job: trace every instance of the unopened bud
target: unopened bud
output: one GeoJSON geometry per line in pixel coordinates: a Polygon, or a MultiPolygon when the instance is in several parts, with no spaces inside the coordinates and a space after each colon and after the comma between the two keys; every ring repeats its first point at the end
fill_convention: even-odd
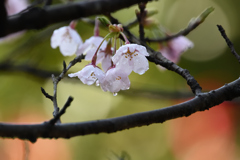
{"type": "Polygon", "coordinates": [[[101,23],[102,25],[107,27],[112,24],[111,23],[106,17],[105,17],[98,17],[98,19],[101,23]]]}
{"type": "Polygon", "coordinates": [[[189,23],[189,27],[190,26],[197,23],[198,24],[202,23],[207,17],[210,13],[214,11],[214,8],[212,7],[207,8],[205,11],[204,11],[196,18],[192,18],[189,23]]]}
{"type": "Polygon", "coordinates": [[[112,24],[114,25],[109,25],[109,31],[112,32],[122,32],[123,30],[123,28],[121,24],[115,25],[117,24],[112,24]]]}

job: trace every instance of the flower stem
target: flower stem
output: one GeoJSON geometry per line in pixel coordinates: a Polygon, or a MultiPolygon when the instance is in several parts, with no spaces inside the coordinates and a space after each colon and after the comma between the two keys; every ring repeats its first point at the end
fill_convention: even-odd
{"type": "Polygon", "coordinates": [[[106,39],[110,37],[109,36],[113,33],[108,33],[104,38],[98,47],[92,59],[92,63],[91,61],[92,65],[96,65],[97,55],[98,52],[101,46],[106,39]]]}
{"type": "Polygon", "coordinates": [[[99,36],[99,22],[98,18],[95,18],[95,23],[94,32],[94,36],[99,36]]]}
{"type": "Polygon", "coordinates": [[[120,33],[123,37],[125,41],[125,44],[130,44],[129,40],[127,38],[123,32],[120,32],[120,33]]]}

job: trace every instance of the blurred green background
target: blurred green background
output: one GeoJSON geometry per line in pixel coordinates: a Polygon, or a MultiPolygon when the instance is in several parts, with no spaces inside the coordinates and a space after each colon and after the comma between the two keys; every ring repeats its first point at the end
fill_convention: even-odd
{"type": "MultiPolygon", "coordinates": [[[[116,159],[135,160],[160,160],[221,159],[239,159],[238,120],[237,115],[239,102],[233,102],[225,103],[208,111],[197,113],[189,117],[168,121],[162,124],[157,124],[123,131],[111,134],[104,134],[81,136],[65,140],[61,139],[55,140],[40,139],[34,144],[19,140],[0,139],[0,155],[6,159],[23,159],[26,153],[30,159],[47,159],[97,160],[116,159]]],[[[240,51],[239,11],[240,7],[240,0],[161,0],[148,3],[147,9],[157,9],[159,13],[153,17],[173,34],[186,27],[191,18],[196,17],[209,6],[216,8],[214,12],[210,14],[206,21],[194,30],[187,36],[194,44],[194,48],[184,53],[178,65],[184,68],[188,69],[200,84],[205,92],[219,87],[238,78],[240,71],[238,62],[231,53],[216,26],[218,24],[223,26],[234,45],[236,50],[240,51]]],[[[0,121],[18,123],[18,122],[39,123],[52,118],[53,106],[50,100],[45,98],[40,91],[41,86],[50,94],[54,93],[51,77],[40,77],[33,74],[6,69],[1,64],[8,62],[14,65],[27,65],[52,72],[60,72],[62,68],[62,61],[70,62],[74,57],[63,57],[58,49],[51,49],[50,40],[53,30],[69,23],[54,24],[42,30],[27,31],[17,39],[0,42],[0,74],[1,79],[0,90],[0,121]]],[[[78,79],[65,78],[58,84],[58,106],[63,106],[69,95],[75,99],[62,117],[62,122],[76,122],[114,117],[166,107],[186,100],[193,97],[184,79],[171,71],[163,71],[158,69],[155,64],[150,63],[150,68],[144,75],[130,74],[131,86],[129,91],[122,91],[116,96],[102,91],[99,87],[83,85],[78,79]]],[[[137,6],[116,12],[112,15],[124,24],[134,19],[137,6]]],[[[87,23],[80,20],[76,28],[84,41],[93,35],[93,25],[87,23]]],[[[69,73],[81,70],[88,62],[84,62],[74,66],[69,73]]],[[[105,36],[107,30],[101,30],[100,35],[105,36]]],[[[61,1],[53,0],[54,3],[64,3],[61,1]]],[[[138,33],[135,27],[133,33],[138,33]]]]}

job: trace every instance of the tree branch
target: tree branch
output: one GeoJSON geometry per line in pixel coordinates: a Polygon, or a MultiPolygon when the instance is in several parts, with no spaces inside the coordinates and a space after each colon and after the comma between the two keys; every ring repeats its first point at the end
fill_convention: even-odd
{"type": "Polygon", "coordinates": [[[70,105],[73,100],[73,97],[70,96],[67,101],[63,107],[54,117],[54,118],[49,121],[50,124],[53,125],[58,121],[59,121],[60,117],[66,112],[66,110],[70,105]]]}
{"type": "Polygon", "coordinates": [[[240,57],[236,51],[235,50],[233,44],[227,36],[224,29],[221,25],[217,25],[218,28],[222,36],[225,40],[232,53],[237,59],[239,62],[240,64],[240,57]]]}
{"type": "Polygon", "coordinates": [[[65,21],[69,21],[75,19],[96,15],[113,12],[121,9],[126,8],[138,3],[152,1],[150,0],[96,0],[91,0],[93,1],[75,2],[62,5],[47,6],[44,8],[33,7],[26,11],[15,16],[8,17],[7,21],[5,26],[6,30],[0,30],[0,37],[7,36],[5,35],[23,30],[30,29],[41,29],[51,24],[65,21]]]}
{"type": "Polygon", "coordinates": [[[59,108],[57,102],[57,86],[60,81],[64,78],[64,76],[68,70],[78,62],[81,62],[82,58],[83,60],[85,56],[83,54],[78,56],[70,62],[68,66],[66,68],[66,64],[64,60],[63,63],[63,70],[59,76],[57,77],[54,76],[54,74],[52,74],[53,88],[53,96],[52,96],[45,92],[45,91],[42,87],[41,89],[42,93],[46,96],[45,97],[50,99],[53,103],[54,109],[53,113],[54,119],[50,121],[51,124],[56,122],[61,123],[60,119],[59,119],[62,114],[65,113],[66,108],[69,106],[73,99],[71,96],[68,100],[61,111],[61,113],[59,113],[59,108]]]}
{"type": "Polygon", "coordinates": [[[31,142],[35,142],[39,138],[69,138],[82,135],[104,133],[111,133],[119,131],[126,129],[148,125],[155,123],[162,123],[168,120],[185,116],[188,116],[198,111],[203,111],[208,109],[225,101],[229,101],[235,98],[240,96],[240,79],[238,79],[228,84],[227,84],[220,88],[200,95],[190,100],[183,103],[160,109],[145,112],[137,113],[125,116],[113,118],[85,122],[71,123],[51,125],[48,121],[41,124],[24,124],[16,124],[0,123],[0,136],[2,137],[26,139],[30,140],[31,142]]]}

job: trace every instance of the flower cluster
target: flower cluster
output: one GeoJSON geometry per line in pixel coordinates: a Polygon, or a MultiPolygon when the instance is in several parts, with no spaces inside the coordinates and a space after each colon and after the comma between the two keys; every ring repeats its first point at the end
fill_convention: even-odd
{"type": "Polygon", "coordinates": [[[145,73],[149,69],[149,65],[146,56],[150,56],[149,55],[145,47],[140,45],[135,44],[131,44],[123,33],[123,29],[121,25],[110,24],[108,25],[110,33],[105,37],[103,38],[99,36],[98,22],[96,20],[94,35],[83,43],[80,36],[74,28],[76,26],[71,24],[68,26],[63,27],[59,29],[55,30],[51,38],[51,45],[53,49],[59,46],[61,53],[65,56],[69,56],[74,54],[78,55],[85,54],[85,60],[90,60],[91,62],[78,72],[67,75],[70,77],[78,77],[84,84],[91,85],[95,83],[98,87],[99,85],[103,91],[107,91],[112,92],[114,96],[121,90],[126,90],[130,88],[130,81],[128,77],[132,71],[141,75],[145,73]],[[122,45],[117,48],[117,41],[122,41],[118,38],[121,34],[125,40],[125,45],[122,45]],[[102,69],[97,65],[101,63],[102,69]]]}

